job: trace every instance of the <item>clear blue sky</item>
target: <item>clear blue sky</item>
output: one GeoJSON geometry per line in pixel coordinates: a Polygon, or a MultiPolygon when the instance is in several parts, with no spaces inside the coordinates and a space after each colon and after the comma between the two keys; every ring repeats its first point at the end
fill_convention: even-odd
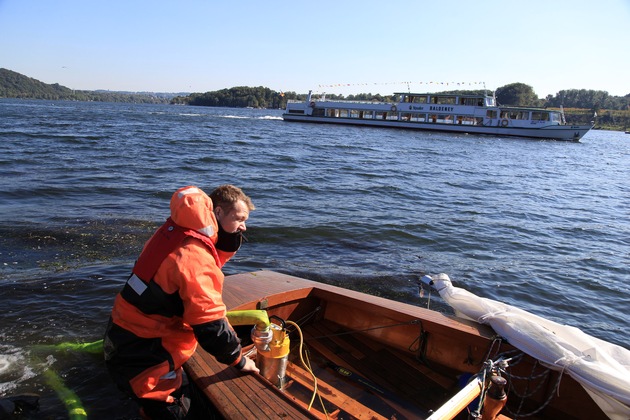
{"type": "Polygon", "coordinates": [[[320,1],[104,0],[0,0],[0,66],[47,83],[58,83],[73,89],[172,92],[203,92],[238,86],[264,86],[279,91],[349,93],[368,92],[386,94],[402,91],[446,90],[440,83],[465,83],[465,87],[478,88],[481,81],[491,90],[517,81],[531,85],[540,98],[564,89],[599,89],[620,96],[630,93],[630,0],[549,0],[355,1],[320,1]]]}

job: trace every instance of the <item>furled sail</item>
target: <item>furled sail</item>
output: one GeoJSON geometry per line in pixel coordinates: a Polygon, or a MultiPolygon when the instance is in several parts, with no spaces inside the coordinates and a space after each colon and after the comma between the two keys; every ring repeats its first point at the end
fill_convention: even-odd
{"type": "Polygon", "coordinates": [[[595,338],[574,327],[559,324],[506,304],[489,299],[479,297],[463,289],[454,287],[447,274],[440,274],[432,277],[424,276],[423,281],[430,284],[455,311],[458,316],[468,318],[481,323],[490,325],[497,333],[505,338],[515,347],[535,358],[551,369],[567,373],[581,384],[610,419],[630,420],[630,351],[620,346],[595,338]]]}

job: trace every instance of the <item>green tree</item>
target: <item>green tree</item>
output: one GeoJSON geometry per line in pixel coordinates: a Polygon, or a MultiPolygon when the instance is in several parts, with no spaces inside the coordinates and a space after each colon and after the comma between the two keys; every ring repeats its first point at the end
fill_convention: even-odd
{"type": "Polygon", "coordinates": [[[523,83],[512,83],[499,88],[496,91],[496,97],[500,105],[521,106],[539,106],[540,102],[532,87],[523,83]]]}

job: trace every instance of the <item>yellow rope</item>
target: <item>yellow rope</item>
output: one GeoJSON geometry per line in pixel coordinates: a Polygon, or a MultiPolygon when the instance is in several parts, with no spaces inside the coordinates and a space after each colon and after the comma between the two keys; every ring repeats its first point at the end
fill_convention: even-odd
{"type": "Polygon", "coordinates": [[[299,356],[303,366],[311,375],[313,379],[313,394],[308,406],[308,412],[312,408],[316,395],[318,396],[324,412],[324,413],[328,419],[328,415],[324,406],[321,396],[319,396],[317,385],[317,379],[310,366],[310,362],[308,362],[308,355],[305,361],[303,347],[304,340],[302,332],[298,324],[292,321],[287,320],[286,323],[294,326],[298,332],[300,337],[299,352],[299,356]]]}

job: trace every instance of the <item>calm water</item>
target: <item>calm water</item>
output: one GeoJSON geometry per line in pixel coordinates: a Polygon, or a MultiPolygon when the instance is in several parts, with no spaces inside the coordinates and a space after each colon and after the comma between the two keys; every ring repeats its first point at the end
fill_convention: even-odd
{"type": "MultiPolygon", "coordinates": [[[[226,274],[268,269],[356,289],[422,306],[417,285],[420,274],[447,272],[455,285],[582,329],[595,336],[630,348],[628,303],[630,299],[630,134],[592,131],[578,143],[568,143],[288,123],[281,121],[281,111],[117,104],[0,100],[0,297],[3,317],[0,332],[0,396],[32,391],[42,395],[39,417],[64,417],[65,409],[40,374],[51,366],[79,396],[91,418],[131,418],[137,410],[118,394],[104,371],[99,355],[33,350],[33,345],[100,339],[113,302],[145,240],[168,215],[168,201],[175,188],[192,184],[207,189],[228,182],[241,186],[258,205],[248,224],[248,242],[226,268],[226,274]]],[[[449,308],[433,296],[432,308],[449,313],[449,308]]]]}

